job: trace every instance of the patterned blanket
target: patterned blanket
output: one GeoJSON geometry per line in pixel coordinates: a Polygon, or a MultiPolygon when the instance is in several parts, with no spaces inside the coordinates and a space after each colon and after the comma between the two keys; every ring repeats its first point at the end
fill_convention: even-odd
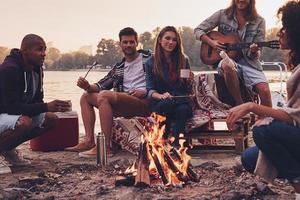
{"type": "MultiPolygon", "coordinates": [[[[228,111],[229,106],[221,102],[218,98],[216,92],[216,88],[213,74],[202,74],[195,76],[194,81],[195,104],[193,112],[193,117],[187,122],[186,127],[186,133],[194,129],[202,126],[209,122],[211,119],[215,119],[226,118],[228,111]]],[[[130,119],[122,118],[115,118],[113,124],[113,132],[112,139],[115,143],[120,144],[122,148],[134,154],[138,153],[140,141],[141,136],[144,130],[147,129],[155,123],[155,120],[151,117],[135,117],[130,119]]],[[[206,143],[209,141],[205,141],[206,143]]]]}

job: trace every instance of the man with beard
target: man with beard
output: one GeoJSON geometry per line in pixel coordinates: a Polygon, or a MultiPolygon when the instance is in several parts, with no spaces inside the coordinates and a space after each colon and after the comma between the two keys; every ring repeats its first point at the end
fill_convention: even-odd
{"type": "Polygon", "coordinates": [[[118,117],[120,116],[128,118],[135,116],[148,116],[150,113],[149,107],[151,102],[145,98],[147,93],[146,91],[145,70],[144,64],[151,55],[150,51],[136,50],[138,44],[136,31],[129,27],[120,30],[119,34],[120,46],[123,52],[124,56],[121,62],[117,63],[109,73],[105,77],[95,84],[91,84],[86,80],[84,78],[80,77],[77,83],[77,86],[85,90],[80,100],[82,117],[85,130],[85,138],[78,145],[65,149],[71,151],[78,151],[80,157],[96,157],[96,150],[94,136],[95,116],[94,107],[98,108],[99,112],[101,129],[106,138],[107,152],[108,156],[113,156],[110,148],[113,117],[118,117]],[[113,88],[113,92],[109,90],[113,88]]]}
{"type": "Polygon", "coordinates": [[[24,164],[25,160],[23,160],[19,157],[15,148],[22,143],[26,141],[41,135],[51,128],[54,127],[57,116],[52,112],[66,112],[69,106],[68,102],[57,100],[52,101],[48,103],[43,103],[43,72],[42,67],[45,57],[46,45],[44,41],[40,36],[33,34],[28,34],[23,38],[20,49],[12,49],[9,55],[5,58],[4,62],[0,65],[0,151],[2,156],[8,161],[10,165],[15,165],[24,164]]]}

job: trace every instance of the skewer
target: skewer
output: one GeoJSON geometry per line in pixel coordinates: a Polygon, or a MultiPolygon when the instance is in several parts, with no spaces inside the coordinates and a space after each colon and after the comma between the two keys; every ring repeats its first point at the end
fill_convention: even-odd
{"type": "Polygon", "coordinates": [[[94,66],[98,64],[96,61],[91,65],[91,66],[83,78],[84,79],[85,79],[90,71],[94,66]]]}

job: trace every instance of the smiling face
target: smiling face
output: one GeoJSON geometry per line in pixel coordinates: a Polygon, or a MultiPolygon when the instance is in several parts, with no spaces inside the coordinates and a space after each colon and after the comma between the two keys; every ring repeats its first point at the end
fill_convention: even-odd
{"type": "Polygon", "coordinates": [[[160,44],[164,52],[169,53],[170,53],[176,48],[177,44],[177,40],[176,33],[171,31],[168,31],[163,34],[163,35],[159,40],[159,44],[160,44]]]}
{"type": "Polygon", "coordinates": [[[133,35],[123,35],[122,37],[121,35],[120,46],[125,56],[131,56],[135,54],[137,50],[136,50],[138,43],[137,45],[136,37],[133,35]]]}
{"type": "Polygon", "coordinates": [[[235,4],[237,9],[239,10],[243,10],[247,9],[248,5],[249,7],[250,1],[251,0],[235,0],[235,4]]]}

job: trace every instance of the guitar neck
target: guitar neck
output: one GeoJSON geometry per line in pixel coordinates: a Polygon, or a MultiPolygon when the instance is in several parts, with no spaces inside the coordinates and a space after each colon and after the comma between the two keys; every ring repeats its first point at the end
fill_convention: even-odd
{"type": "MultiPolygon", "coordinates": [[[[228,44],[226,48],[228,49],[226,50],[239,50],[247,48],[249,48],[251,44],[254,44],[252,43],[236,43],[234,44],[228,44]]],[[[257,46],[260,47],[267,47],[269,46],[269,42],[256,42],[255,44],[259,45],[257,46]]]]}

